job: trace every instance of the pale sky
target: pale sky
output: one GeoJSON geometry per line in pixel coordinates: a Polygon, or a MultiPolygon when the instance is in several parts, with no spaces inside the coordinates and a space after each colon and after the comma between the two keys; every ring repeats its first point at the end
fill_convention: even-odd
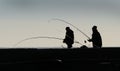
{"type": "MultiPolygon", "coordinates": [[[[77,27],[85,33],[90,37],[91,37],[92,31],[92,26],[94,25],[98,26],[98,30],[101,34],[103,42],[103,47],[114,47],[112,46],[119,47],[120,45],[120,31],[119,33],[120,29],[120,0],[0,0],[0,47],[11,47],[15,48],[20,47],[59,47],[63,48],[60,46],[66,47],[66,44],[62,43],[62,41],[61,40],[45,39],[37,39],[24,41],[24,42],[18,45],[16,46],[18,47],[13,47],[13,45],[22,40],[26,38],[34,37],[39,36],[49,36],[53,37],[64,38],[65,34],[65,27],[69,26],[74,31],[75,35],[75,40],[79,41],[81,43],[87,45],[89,47],[91,47],[91,43],[87,42],[86,44],[84,42],[84,40],[87,40],[87,38],[73,27],[71,27],[71,26],[59,21],[55,21],[47,22],[54,18],[62,19],[72,24],[77,27]]],[[[76,44],[72,45],[75,47],[79,47],[82,45],[76,44]]]]}

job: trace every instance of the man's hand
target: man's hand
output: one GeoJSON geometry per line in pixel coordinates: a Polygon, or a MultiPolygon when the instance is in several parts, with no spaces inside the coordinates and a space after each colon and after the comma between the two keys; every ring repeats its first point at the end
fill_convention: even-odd
{"type": "Polygon", "coordinates": [[[88,39],[89,42],[92,42],[92,39],[88,39]]]}
{"type": "Polygon", "coordinates": [[[64,38],[63,43],[65,43],[65,39],[64,38]]]}

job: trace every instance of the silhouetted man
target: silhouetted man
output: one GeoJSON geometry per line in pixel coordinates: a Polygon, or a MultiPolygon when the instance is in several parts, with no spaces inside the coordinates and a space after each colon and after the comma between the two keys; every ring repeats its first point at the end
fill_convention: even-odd
{"type": "Polygon", "coordinates": [[[65,40],[64,38],[63,43],[66,43],[68,48],[72,48],[72,44],[74,43],[74,32],[68,27],[66,27],[66,31],[65,40]]]}
{"type": "Polygon", "coordinates": [[[100,34],[97,29],[97,26],[93,26],[92,28],[93,34],[92,35],[92,39],[87,40],[90,42],[92,42],[93,48],[101,48],[102,46],[102,39],[100,34]]]}

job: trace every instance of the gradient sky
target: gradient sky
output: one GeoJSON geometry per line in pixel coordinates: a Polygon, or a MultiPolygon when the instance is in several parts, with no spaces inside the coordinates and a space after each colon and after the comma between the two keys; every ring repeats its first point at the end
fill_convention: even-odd
{"type": "MultiPolygon", "coordinates": [[[[120,20],[120,0],[0,0],[0,47],[13,47],[13,45],[22,40],[26,38],[38,36],[50,36],[55,37],[64,38],[65,34],[65,27],[68,26],[72,27],[70,28],[74,31],[75,35],[75,40],[76,40],[90,47],[91,47],[91,43],[83,43],[85,42],[83,41],[88,39],[82,34],[74,28],[69,25],[59,21],[55,21],[47,22],[54,18],[59,18],[71,23],[76,26],[90,37],[91,37],[92,31],[91,29],[93,25],[94,25],[98,26],[98,30],[101,34],[103,41],[103,45],[104,47],[115,46],[119,47],[120,45],[120,20]]],[[[62,47],[60,46],[66,47],[66,45],[62,43],[63,42],[59,40],[43,39],[36,39],[32,40],[29,40],[22,43],[17,46],[16,48],[19,47],[62,47]]],[[[75,47],[79,47],[82,45],[76,44],[72,45],[75,47]]]]}

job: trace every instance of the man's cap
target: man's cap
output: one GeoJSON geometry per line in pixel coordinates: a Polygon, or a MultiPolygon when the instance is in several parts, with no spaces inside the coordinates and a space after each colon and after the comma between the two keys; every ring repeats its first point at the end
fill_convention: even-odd
{"type": "Polygon", "coordinates": [[[93,28],[94,29],[96,29],[98,27],[94,25],[93,28]]]}
{"type": "Polygon", "coordinates": [[[70,27],[66,27],[66,29],[70,29],[70,27]]]}

